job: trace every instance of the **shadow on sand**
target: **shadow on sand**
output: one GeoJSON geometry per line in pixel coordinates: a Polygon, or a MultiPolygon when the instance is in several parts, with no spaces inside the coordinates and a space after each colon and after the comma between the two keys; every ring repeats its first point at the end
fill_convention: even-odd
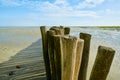
{"type": "Polygon", "coordinates": [[[40,38],[39,40],[38,40],[35,42],[31,44],[31,45],[17,53],[16,55],[10,58],[10,60],[0,64],[0,80],[46,80],[45,70],[43,58],[42,49],[42,42],[40,38]]]}

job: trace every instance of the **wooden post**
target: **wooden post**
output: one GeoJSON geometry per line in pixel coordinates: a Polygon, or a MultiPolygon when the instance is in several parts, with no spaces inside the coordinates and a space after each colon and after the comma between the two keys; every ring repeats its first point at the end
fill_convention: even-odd
{"type": "Polygon", "coordinates": [[[75,64],[74,76],[73,80],[78,80],[78,77],[81,64],[82,57],[82,53],[84,44],[84,40],[80,39],[78,39],[76,51],[76,56],[75,61],[76,59],[75,64]]]}
{"type": "Polygon", "coordinates": [[[65,79],[70,80],[78,80],[78,78],[81,62],[83,48],[84,42],[84,40],[78,38],[73,36],[65,35],[70,33],[70,28],[56,27],[54,27],[50,28],[50,30],[46,32],[46,30],[44,26],[41,27],[40,27],[42,35],[43,49],[44,54],[43,54],[45,62],[46,71],[47,75],[47,80],[67,80],[65,79]]]}
{"type": "Polygon", "coordinates": [[[65,27],[64,30],[64,34],[66,35],[70,33],[70,28],[69,27],[65,27]]]}
{"type": "Polygon", "coordinates": [[[56,35],[64,35],[64,28],[58,27],[51,27],[50,30],[54,30],[56,35]]]}
{"type": "Polygon", "coordinates": [[[43,51],[43,54],[45,65],[46,72],[47,80],[51,80],[51,72],[49,59],[48,50],[48,43],[47,45],[48,41],[47,43],[47,37],[46,30],[45,26],[41,26],[40,28],[42,37],[43,51]]]}
{"type": "Polygon", "coordinates": [[[75,37],[71,36],[65,36],[59,35],[55,35],[54,38],[54,57],[56,66],[56,70],[57,78],[56,80],[67,80],[65,79],[70,80],[78,80],[78,77],[80,66],[82,54],[83,49],[84,41],[75,37]]]}
{"type": "Polygon", "coordinates": [[[62,51],[61,45],[62,47],[61,40],[61,35],[55,35],[54,38],[54,57],[55,65],[56,69],[55,67],[56,71],[56,79],[54,80],[61,80],[61,54],[63,54],[62,51]]]}
{"type": "Polygon", "coordinates": [[[60,73],[61,69],[61,65],[60,62],[61,64],[60,60],[61,62],[60,54],[59,54],[61,49],[60,46],[60,37],[58,38],[59,37],[55,38],[57,37],[53,38],[53,35],[64,35],[64,28],[60,27],[53,27],[49,29],[51,30],[49,31],[48,32],[48,44],[49,48],[48,46],[48,51],[50,59],[51,68],[52,72],[52,80],[61,80],[61,71],[60,73]]]}
{"type": "Polygon", "coordinates": [[[53,36],[55,35],[55,32],[53,30],[49,30],[48,32],[47,30],[48,43],[48,51],[50,64],[52,77],[52,80],[56,80],[56,72],[55,68],[54,55],[54,45],[53,47],[54,43],[54,42],[53,38],[54,40],[53,36]]]}
{"type": "Polygon", "coordinates": [[[60,25],[60,28],[64,28],[65,27],[60,25]]]}
{"type": "Polygon", "coordinates": [[[98,51],[94,65],[91,73],[90,78],[89,80],[106,80],[107,76],[109,72],[110,67],[114,56],[115,52],[112,48],[101,46],[99,46],[98,51]]]}
{"type": "Polygon", "coordinates": [[[86,80],[87,70],[89,58],[90,42],[91,40],[91,35],[86,33],[80,33],[80,38],[84,40],[84,46],[82,56],[82,60],[79,73],[78,80],[86,80]]]}
{"type": "Polygon", "coordinates": [[[66,80],[73,80],[74,79],[73,75],[74,77],[75,62],[76,54],[77,42],[77,38],[72,36],[65,36],[61,37],[62,48],[61,46],[62,49],[62,53],[63,52],[61,55],[61,62],[62,68],[61,66],[62,74],[62,78],[60,79],[64,80],[68,79],[66,80]]]}

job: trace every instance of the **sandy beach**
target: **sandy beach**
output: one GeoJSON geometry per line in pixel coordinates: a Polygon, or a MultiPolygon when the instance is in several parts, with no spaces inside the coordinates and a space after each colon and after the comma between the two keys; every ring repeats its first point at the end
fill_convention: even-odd
{"type": "Polygon", "coordinates": [[[10,59],[11,56],[13,56],[21,50],[27,47],[33,43],[33,42],[37,41],[40,37],[41,36],[40,33],[39,28],[0,28],[0,54],[1,52],[0,57],[0,63],[1,63],[10,59]]]}
{"type": "MultiPolygon", "coordinates": [[[[35,28],[0,28],[0,66],[0,80],[46,80],[45,75],[45,70],[42,51],[41,35],[38,27],[35,28]]],[[[99,45],[103,45],[106,46],[111,47],[116,50],[116,53],[110,71],[108,75],[107,80],[117,80],[120,78],[119,73],[120,75],[120,69],[119,71],[120,63],[119,58],[120,56],[118,52],[120,47],[119,44],[120,44],[118,39],[118,41],[116,40],[118,36],[120,33],[118,32],[113,32],[115,31],[110,32],[108,31],[94,30],[94,33],[93,30],[86,30],[78,28],[71,28],[71,35],[73,35],[78,36],[80,32],[86,32],[92,34],[91,46],[90,51],[89,65],[88,67],[87,80],[89,80],[90,73],[97,53],[97,49],[99,45]],[[102,36],[106,35],[105,38],[102,36]],[[113,43],[111,43],[115,41],[117,42],[113,43]],[[111,35],[114,34],[116,35],[111,35]],[[101,33],[103,34],[100,34],[101,33]],[[108,39],[109,38],[111,39],[108,39]]]]}
{"type": "Polygon", "coordinates": [[[45,72],[43,58],[42,52],[41,35],[39,29],[40,28],[4,28],[0,29],[0,38],[1,36],[2,40],[0,40],[0,72],[0,80],[27,80],[42,80],[46,79],[45,76],[45,72]]]}

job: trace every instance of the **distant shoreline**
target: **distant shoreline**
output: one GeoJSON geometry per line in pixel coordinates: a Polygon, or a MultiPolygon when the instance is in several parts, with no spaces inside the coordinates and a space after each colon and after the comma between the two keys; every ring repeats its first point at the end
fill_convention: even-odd
{"type": "MultiPolygon", "coordinates": [[[[120,28],[120,26],[66,26],[64,27],[68,27],[81,28],[120,28]]],[[[0,28],[37,28],[41,26],[39,26],[0,26],[0,28]]],[[[53,27],[51,26],[45,26],[48,27],[53,27]]],[[[44,26],[44,25],[43,24],[43,26],[44,26]]],[[[58,26],[58,25],[57,24],[57,26],[58,26]]],[[[60,26],[60,25],[59,24],[59,26],[60,26]]]]}
{"type": "Polygon", "coordinates": [[[120,26],[74,26],[78,28],[78,27],[83,28],[120,28],[120,26]]]}

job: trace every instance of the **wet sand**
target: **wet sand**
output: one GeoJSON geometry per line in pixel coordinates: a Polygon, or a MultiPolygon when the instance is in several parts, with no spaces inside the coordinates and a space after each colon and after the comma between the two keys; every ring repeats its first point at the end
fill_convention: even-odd
{"type": "Polygon", "coordinates": [[[1,29],[0,31],[2,35],[1,34],[2,39],[0,42],[1,42],[0,49],[0,80],[46,80],[43,57],[42,52],[42,46],[40,34],[39,28],[7,28],[3,28],[5,29],[1,29]]]}
{"type": "Polygon", "coordinates": [[[0,28],[0,63],[5,62],[3,61],[7,61],[9,60],[11,56],[13,56],[21,50],[27,47],[40,38],[40,33],[39,28],[0,28]]]}
{"type": "MultiPolygon", "coordinates": [[[[45,71],[44,63],[43,59],[42,48],[41,38],[39,28],[11,28],[7,29],[9,28],[5,29],[0,29],[0,34],[1,32],[0,36],[1,37],[0,44],[0,80],[36,80],[46,80],[45,71]]],[[[102,40],[94,39],[94,37],[92,37],[91,44],[90,54],[88,70],[87,76],[87,80],[89,80],[89,77],[92,67],[93,66],[97,51],[97,49],[99,45],[103,45],[115,48],[116,50],[117,48],[110,45],[109,42],[103,42],[102,40]]],[[[118,80],[120,77],[119,75],[120,73],[119,65],[120,66],[119,56],[118,52],[117,52],[114,58],[113,63],[111,67],[110,71],[108,75],[107,80],[118,80]]],[[[72,31],[80,31],[80,29],[74,29],[73,27],[72,31]]],[[[78,36],[77,34],[76,36],[78,36]]]]}
{"type": "Polygon", "coordinates": [[[41,39],[40,39],[35,42],[31,44],[31,45],[24,49],[19,51],[16,55],[12,57],[7,61],[3,63],[0,64],[0,80],[46,80],[44,64],[42,52],[41,39]]]}

